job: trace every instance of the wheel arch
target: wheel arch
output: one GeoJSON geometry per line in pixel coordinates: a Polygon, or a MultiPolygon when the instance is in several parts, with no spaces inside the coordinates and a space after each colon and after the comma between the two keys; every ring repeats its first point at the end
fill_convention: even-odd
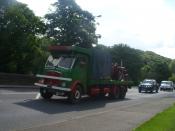
{"type": "Polygon", "coordinates": [[[82,93],[84,93],[85,92],[83,87],[83,83],[82,85],[81,83],[78,79],[77,81],[74,81],[71,86],[71,90],[73,93],[76,89],[77,85],[79,85],[81,89],[82,93]]]}

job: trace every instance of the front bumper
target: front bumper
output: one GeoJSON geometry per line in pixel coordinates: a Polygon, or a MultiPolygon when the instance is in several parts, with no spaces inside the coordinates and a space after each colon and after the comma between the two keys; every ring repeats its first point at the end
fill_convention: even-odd
{"type": "Polygon", "coordinates": [[[170,87],[160,87],[160,90],[173,90],[173,86],[172,88],[170,87]]]}
{"type": "Polygon", "coordinates": [[[35,83],[34,85],[44,88],[48,89],[52,90],[51,89],[60,91],[69,92],[72,90],[69,88],[65,88],[57,86],[52,86],[44,84],[39,83],[35,83]]]}
{"type": "Polygon", "coordinates": [[[149,87],[141,86],[142,87],[138,87],[143,91],[149,91],[153,90],[153,87],[149,87]]]}

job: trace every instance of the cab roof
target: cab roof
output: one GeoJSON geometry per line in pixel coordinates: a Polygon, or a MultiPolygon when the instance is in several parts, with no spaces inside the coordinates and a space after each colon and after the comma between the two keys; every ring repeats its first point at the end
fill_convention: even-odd
{"type": "Polygon", "coordinates": [[[48,47],[48,51],[52,53],[51,54],[54,56],[57,56],[63,54],[67,54],[78,53],[82,54],[89,55],[91,54],[91,50],[89,49],[84,48],[76,46],[67,46],[53,45],[55,46],[50,46],[48,47]]]}

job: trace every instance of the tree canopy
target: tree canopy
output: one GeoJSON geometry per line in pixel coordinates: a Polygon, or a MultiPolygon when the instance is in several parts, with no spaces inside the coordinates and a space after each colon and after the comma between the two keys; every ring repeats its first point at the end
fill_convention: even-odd
{"type": "Polygon", "coordinates": [[[39,49],[39,43],[37,35],[43,34],[45,30],[45,27],[42,21],[37,17],[34,14],[25,4],[17,3],[19,2],[13,2],[15,3],[9,6],[4,6],[4,9],[3,14],[0,18],[0,67],[0,71],[7,72],[14,72],[23,73],[30,72],[32,69],[34,63],[33,62],[34,58],[38,55],[36,55],[39,49]]]}
{"type": "Polygon", "coordinates": [[[96,29],[95,24],[95,18],[92,14],[87,11],[82,10],[76,3],[74,0],[57,0],[59,1],[55,3],[54,6],[56,9],[55,11],[51,13],[46,15],[45,17],[47,20],[47,35],[50,37],[54,38],[57,42],[57,43],[67,45],[78,45],[82,47],[91,47],[93,43],[94,44],[97,44],[97,36],[95,33],[96,29]]]}
{"type": "Polygon", "coordinates": [[[162,80],[168,80],[168,78],[171,74],[170,73],[169,64],[171,61],[171,60],[162,56],[161,56],[149,51],[147,51],[142,54],[142,55],[144,63],[143,67],[141,69],[142,74],[142,78],[153,78],[157,80],[159,83],[162,80]]]}
{"type": "Polygon", "coordinates": [[[121,65],[125,66],[128,71],[130,79],[135,80],[133,81],[137,81],[140,76],[141,76],[140,69],[143,65],[143,61],[141,57],[141,51],[131,48],[128,46],[124,44],[117,44],[111,47],[111,52],[113,59],[114,64],[116,61],[119,65],[123,64],[121,65]]]}

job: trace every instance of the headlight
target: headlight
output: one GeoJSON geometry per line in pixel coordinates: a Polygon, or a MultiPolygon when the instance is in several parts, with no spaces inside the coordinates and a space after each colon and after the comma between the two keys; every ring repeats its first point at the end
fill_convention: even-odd
{"type": "Polygon", "coordinates": [[[38,82],[38,83],[43,84],[44,84],[44,79],[40,79],[38,82]]]}
{"type": "Polygon", "coordinates": [[[64,82],[62,82],[61,86],[64,87],[66,87],[66,83],[64,82]]]}

